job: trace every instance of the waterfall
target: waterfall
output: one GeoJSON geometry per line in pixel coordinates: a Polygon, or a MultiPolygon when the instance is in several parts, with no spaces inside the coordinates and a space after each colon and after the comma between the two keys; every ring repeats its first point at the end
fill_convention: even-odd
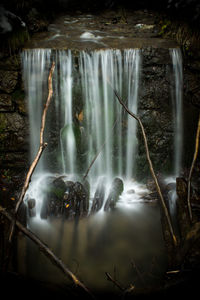
{"type": "Polygon", "coordinates": [[[168,196],[170,213],[172,217],[172,221],[174,222],[175,226],[177,226],[176,221],[176,202],[177,198],[176,187],[176,177],[180,176],[180,173],[182,165],[183,141],[183,103],[182,105],[183,97],[183,79],[182,60],[182,56],[181,52],[179,48],[175,49],[170,49],[170,53],[172,61],[173,68],[172,95],[173,119],[174,123],[174,156],[173,165],[172,178],[166,178],[166,183],[171,183],[175,187],[170,191],[168,192],[168,196]]]}
{"type": "Polygon", "coordinates": [[[87,135],[90,136],[88,154],[88,165],[104,143],[105,145],[92,171],[93,176],[100,176],[106,174],[110,179],[115,175],[128,177],[129,179],[133,177],[135,168],[134,159],[136,152],[136,122],[128,116],[124,114],[115,97],[111,86],[126,100],[129,107],[134,113],[137,113],[138,92],[139,78],[140,55],[139,50],[130,49],[122,51],[118,50],[95,51],[91,53],[81,52],[80,57],[81,75],[87,123],[87,135]],[[126,131],[123,125],[123,121],[126,126],[126,131]]]}
{"type": "MultiPolygon", "coordinates": [[[[22,54],[22,64],[24,84],[25,89],[27,98],[28,108],[29,113],[30,133],[30,160],[33,161],[38,149],[40,140],[39,133],[40,135],[41,118],[43,106],[43,101],[47,96],[47,90],[44,84],[46,82],[50,65],[51,50],[47,49],[42,49],[38,50],[34,49],[30,51],[24,51],[22,54]]],[[[42,158],[39,165],[40,172],[43,168],[42,166],[43,160],[42,158]]]]}
{"type": "Polygon", "coordinates": [[[72,58],[71,51],[66,52],[64,51],[57,52],[56,62],[59,69],[57,67],[56,82],[57,86],[58,94],[55,100],[58,108],[61,107],[61,113],[60,117],[61,121],[60,138],[61,151],[62,161],[62,169],[63,173],[69,172],[71,174],[75,174],[76,160],[76,144],[75,137],[73,129],[73,99],[72,90],[73,86],[72,67],[72,58]]]}
{"type": "Polygon", "coordinates": [[[50,170],[51,161],[59,167],[59,174],[84,174],[95,155],[100,152],[90,172],[91,177],[107,176],[111,181],[115,175],[131,179],[135,174],[135,159],[137,146],[136,131],[136,122],[124,112],[113,93],[112,86],[126,102],[130,110],[137,114],[138,93],[140,66],[140,51],[135,49],[119,50],[102,50],[90,52],[81,51],[77,59],[70,50],[66,51],[62,50],[55,51],[47,49],[35,49],[33,50],[25,50],[22,54],[23,70],[26,94],[28,99],[30,123],[31,159],[33,158],[39,143],[39,137],[41,114],[48,90],[47,83],[48,71],[53,60],[57,63],[53,78],[53,109],[48,110],[49,120],[45,128],[47,143],[51,143],[51,136],[55,138],[55,149],[50,151],[50,158],[46,159],[44,154],[43,163],[39,163],[41,169],[45,172],[50,170]]]}
{"type": "Polygon", "coordinates": [[[182,165],[182,161],[183,135],[183,119],[182,104],[183,82],[183,78],[182,61],[182,57],[180,49],[179,48],[177,49],[171,49],[170,52],[172,59],[174,78],[175,88],[173,89],[172,96],[173,101],[174,125],[174,168],[173,172],[176,177],[180,175],[180,170],[182,165]]]}

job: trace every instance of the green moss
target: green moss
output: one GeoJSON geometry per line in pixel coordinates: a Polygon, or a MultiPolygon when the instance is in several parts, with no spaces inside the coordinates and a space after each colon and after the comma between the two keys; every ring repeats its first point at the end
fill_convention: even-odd
{"type": "Polygon", "coordinates": [[[171,25],[171,21],[170,20],[166,20],[166,19],[160,22],[161,25],[161,28],[159,34],[159,35],[163,36],[169,29],[171,25]]]}
{"type": "Polygon", "coordinates": [[[4,133],[5,130],[7,126],[7,119],[6,119],[4,114],[2,113],[0,113],[0,134],[4,133]]]}

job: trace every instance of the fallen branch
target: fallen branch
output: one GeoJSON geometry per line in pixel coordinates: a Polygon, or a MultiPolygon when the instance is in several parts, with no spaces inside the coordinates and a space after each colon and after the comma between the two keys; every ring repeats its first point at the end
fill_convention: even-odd
{"type": "Polygon", "coordinates": [[[31,165],[27,174],[26,177],[21,193],[16,205],[14,213],[14,218],[11,224],[11,227],[9,237],[9,242],[11,243],[12,241],[14,230],[16,219],[17,214],[20,206],[23,201],[25,195],[30,183],[32,175],[36,167],[43,152],[47,145],[48,144],[44,142],[44,133],[46,118],[47,111],[53,94],[52,82],[52,78],[55,67],[55,63],[53,61],[50,71],[48,79],[48,87],[49,91],[46,103],[45,103],[43,112],[42,116],[40,134],[40,143],[39,148],[34,160],[31,165]]]}
{"type": "Polygon", "coordinates": [[[177,241],[173,229],[168,210],[165,203],[164,198],[161,191],[156,175],[154,171],[152,162],[150,156],[147,139],[143,124],[142,123],[139,117],[129,110],[127,106],[125,105],[123,101],[120,97],[115,89],[110,85],[112,89],[113,89],[114,93],[117,98],[119,102],[129,115],[130,115],[135,119],[137,120],[140,126],[142,133],[145,147],[147,160],[148,160],[150,170],[156,186],[156,189],[160,198],[163,209],[167,222],[171,236],[175,246],[177,245],[177,241]]]}
{"type": "Polygon", "coordinates": [[[199,144],[200,128],[200,113],[199,115],[198,124],[196,134],[195,149],[193,157],[193,159],[190,170],[188,178],[188,183],[187,200],[188,209],[189,213],[190,221],[192,221],[192,215],[191,202],[190,198],[191,190],[191,179],[195,163],[197,158],[199,148],[199,144]]]}
{"type": "MultiPolygon", "coordinates": [[[[94,297],[85,285],[69,270],[59,258],[55,255],[51,249],[46,245],[32,232],[22,225],[19,221],[15,220],[15,224],[21,232],[34,242],[45,255],[54,263],[55,263],[58,268],[73,281],[76,285],[80,287],[88,294],[93,298],[95,298],[94,297]]],[[[3,208],[0,204],[0,213],[10,221],[13,222],[13,221],[15,217],[13,217],[7,212],[5,208],[3,208]]]]}

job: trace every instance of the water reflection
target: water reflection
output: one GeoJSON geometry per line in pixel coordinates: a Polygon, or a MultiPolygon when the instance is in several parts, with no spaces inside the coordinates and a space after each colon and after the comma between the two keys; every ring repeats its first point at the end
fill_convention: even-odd
{"type": "MultiPolygon", "coordinates": [[[[65,263],[90,289],[101,291],[113,291],[117,288],[107,280],[105,272],[108,272],[114,279],[119,281],[122,286],[126,288],[132,284],[140,287],[158,283],[166,267],[165,254],[160,223],[159,207],[135,203],[136,209],[132,209],[129,213],[118,209],[111,213],[105,213],[101,212],[95,215],[84,219],[69,221],[61,219],[54,219],[47,221],[42,224],[37,218],[32,218],[29,223],[30,229],[36,233],[65,263]]],[[[25,241],[19,240],[20,253],[24,256],[19,261],[19,271],[23,272],[33,277],[47,281],[58,283],[62,283],[66,282],[59,270],[48,261],[30,241],[25,241]],[[26,265],[24,268],[20,262],[24,261],[26,256],[26,265]]]]}

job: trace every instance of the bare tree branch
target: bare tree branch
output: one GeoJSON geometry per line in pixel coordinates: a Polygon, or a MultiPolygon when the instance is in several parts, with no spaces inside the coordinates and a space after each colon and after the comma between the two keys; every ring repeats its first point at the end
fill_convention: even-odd
{"type": "Polygon", "coordinates": [[[124,102],[118,94],[116,90],[112,87],[110,83],[109,83],[114,92],[114,93],[118,100],[120,104],[121,104],[128,114],[132,116],[133,118],[137,120],[140,126],[142,133],[145,147],[147,160],[148,160],[150,170],[155,183],[158,194],[160,198],[163,209],[167,222],[171,236],[175,246],[177,245],[177,242],[172,225],[169,213],[167,208],[158,182],[157,177],[154,171],[152,162],[150,156],[147,139],[143,124],[142,123],[139,117],[129,110],[127,106],[124,103],[124,102]]]}
{"type": "Polygon", "coordinates": [[[191,179],[195,163],[197,158],[199,148],[199,144],[200,128],[200,113],[199,115],[198,124],[196,134],[195,149],[193,157],[193,159],[190,170],[188,178],[188,183],[187,200],[188,209],[189,213],[190,221],[192,221],[192,215],[191,202],[190,198],[191,190],[191,179]]]}
{"type": "Polygon", "coordinates": [[[44,142],[44,133],[46,118],[47,111],[53,94],[52,82],[52,78],[55,67],[55,62],[53,62],[50,71],[48,79],[48,87],[49,91],[46,103],[45,103],[43,112],[42,116],[40,134],[40,143],[39,148],[34,160],[31,165],[27,174],[21,193],[16,205],[14,215],[15,216],[11,224],[11,227],[9,237],[9,242],[11,243],[12,241],[14,230],[16,219],[17,214],[20,206],[23,201],[26,192],[29,186],[30,181],[33,173],[43,152],[47,145],[48,144],[44,142]]]}
{"type": "Polygon", "coordinates": [[[120,285],[116,280],[112,278],[110,274],[107,272],[105,272],[107,279],[108,280],[112,282],[113,282],[114,285],[118,287],[121,291],[125,291],[125,288],[120,285]]]}
{"type": "MultiPolygon", "coordinates": [[[[15,224],[21,232],[34,242],[39,248],[51,261],[55,263],[58,268],[73,281],[76,285],[80,287],[88,294],[94,299],[94,297],[86,286],[67,268],[64,264],[53,252],[50,248],[46,245],[32,232],[25,227],[17,220],[15,220],[15,224]]],[[[5,208],[3,208],[0,204],[0,213],[10,221],[13,222],[14,218],[7,212],[5,208]]]]}

